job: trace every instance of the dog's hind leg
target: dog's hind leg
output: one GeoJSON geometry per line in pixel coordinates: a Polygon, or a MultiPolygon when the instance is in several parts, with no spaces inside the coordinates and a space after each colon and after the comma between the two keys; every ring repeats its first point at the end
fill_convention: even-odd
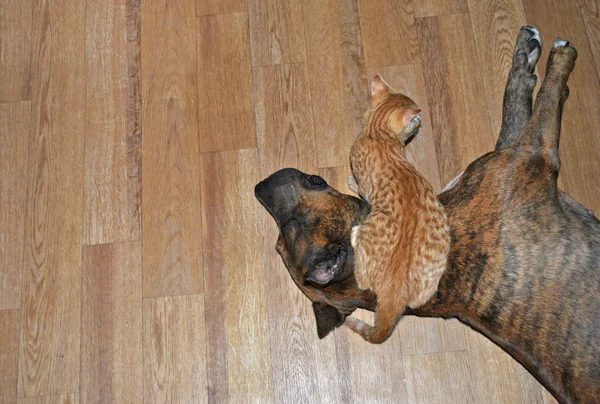
{"type": "Polygon", "coordinates": [[[577,56],[577,52],[570,42],[558,38],[554,43],[548,59],[546,76],[537,96],[531,119],[523,130],[518,145],[533,147],[536,153],[540,153],[548,163],[555,175],[554,180],[556,179],[560,166],[558,151],[563,106],[568,96],[569,92],[567,85],[567,81],[574,67],[577,56]]]}
{"type": "Polygon", "coordinates": [[[500,150],[512,144],[519,136],[522,130],[530,119],[532,111],[532,96],[537,80],[534,70],[541,53],[541,38],[538,30],[530,26],[523,26],[520,31],[516,43],[512,67],[509,73],[504,95],[502,125],[495,149],[500,150]]]}

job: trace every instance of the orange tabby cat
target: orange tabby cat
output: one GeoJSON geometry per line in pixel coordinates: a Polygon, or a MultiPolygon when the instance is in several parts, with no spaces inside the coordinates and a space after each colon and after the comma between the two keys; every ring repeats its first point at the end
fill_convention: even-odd
{"type": "Polygon", "coordinates": [[[450,238],[446,214],[431,186],[403,156],[403,150],[406,144],[417,133],[421,122],[420,111],[411,99],[401,94],[394,93],[381,77],[375,76],[372,82],[371,109],[367,112],[365,129],[359,136],[351,149],[350,160],[353,173],[348,179],[349,186],[371,205],[371,212],[362,224],[353,228],[351,241],[356,256],[355,275],[359,288],[373,290],[377,296],[377,308],[375,314],[375,325],[371,326],[353,317],[346,319],[346,325],[369,342],[381,343],[390,336],[406,307],[417,308],[433,297],[445,267],[450,245],[450,238]]]}

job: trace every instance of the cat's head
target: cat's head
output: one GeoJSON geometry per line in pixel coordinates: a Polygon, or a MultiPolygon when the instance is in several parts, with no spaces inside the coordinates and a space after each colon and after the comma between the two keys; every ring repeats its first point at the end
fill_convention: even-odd
{"type": "Polygon", "coordinates": [[[413,100],[406,96],[393,90],[378,74],[373,79],[371,85],[371,97],[370,101],[371,107],[367,114],[367,125],[384,133],[391,133],[397,136],[406,145],[416,136],[421,125],[421,111],[413,100]]]}

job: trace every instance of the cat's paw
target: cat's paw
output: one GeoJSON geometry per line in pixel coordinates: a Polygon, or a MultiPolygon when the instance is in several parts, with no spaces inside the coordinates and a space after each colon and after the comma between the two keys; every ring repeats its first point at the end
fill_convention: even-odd
{"type": "Polygon", "coordinates": [[[347,178],[347,184],[350,190],[355,193],[358,194],[358,185],[355,178],[353,174],[349,174],[347,178]]]}
{"type": "Polygon", "coordinates": [[[351,316],[350,316],[345,319],[345,323],[344,324],[353,331],[359,334],[366,328],[367,324],[363,322],[363,321],[351,316]]]}
{"type": "Polygon", "coordinates": [[[541,54],[541,37],[539,32],[535,27],[529,26],[522,27],[517,40],[517,46],[515,52],[515,57],[523,61],[521,62],[529,73],[532,73],[538,61],[541,54]]]}

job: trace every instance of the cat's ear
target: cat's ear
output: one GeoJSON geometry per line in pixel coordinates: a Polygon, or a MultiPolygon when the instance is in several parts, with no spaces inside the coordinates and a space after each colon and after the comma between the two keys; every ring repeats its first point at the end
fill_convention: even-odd
{"type": "Polygon", "coordinates": [[[371,83],[371,105],[375,105],[380,102],[383,98],[387,97],[391,92],[391,87],[377,74],[373,79],[371,83]]]}
{"type": "Polygon", "coordinates": [[[343,324],[347,315],[345,315],[335,308],[322,302],[313,302],[313,310],[315,315],[318,335],[319,339],[323,338],[336,328],[343,324]]]}
{"type": "Polygon", "coordinates": [[[414,122],[418,120],[420,120],[420,115],[421,109],[415,108],[407,108],[404,112],[402,119],[404,127],[409,126],[414,122]]]}

